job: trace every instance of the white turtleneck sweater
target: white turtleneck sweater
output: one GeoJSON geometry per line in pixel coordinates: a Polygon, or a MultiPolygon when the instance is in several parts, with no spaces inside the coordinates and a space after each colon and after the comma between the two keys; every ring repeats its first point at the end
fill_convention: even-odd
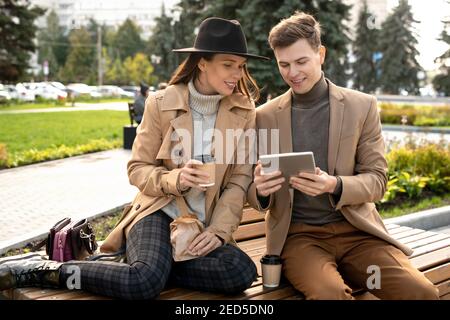
{"type": "MultiPolygon", "coordinates": [[[[204,155],[211,155],[211,148],[213,132],[220,101],[223,95],[204,95],[198,92],[195,87],[192,80],[188,83],[189,97],[189,106],[191,111],[193,123],[193,153],[191,158],[195,158],[204,155]]],[[[184,196],[189,208],[198,215],[199,220],[205,223],[205,192],[199,190],[195,188],[191,188],[188,193],[184,196]]],[[[182,214],[178,208],[175,199],[161,209],[164,212],[169,216],[174,219],[182,214]]]]}

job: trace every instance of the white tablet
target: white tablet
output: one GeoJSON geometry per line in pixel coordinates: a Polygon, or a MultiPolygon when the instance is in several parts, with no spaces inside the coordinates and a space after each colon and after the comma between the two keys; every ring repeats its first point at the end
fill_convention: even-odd
{"type": "Polygon", "coordinates": [[[273,154],[259,156],[263,167],[262,173],[265,174],[280,170],[286,179],[289,179],[289,177],[298,175],[299,172],[304,172],[315,173],[315,162],[313,152],[295,152],[291,153],[273,154]]]}

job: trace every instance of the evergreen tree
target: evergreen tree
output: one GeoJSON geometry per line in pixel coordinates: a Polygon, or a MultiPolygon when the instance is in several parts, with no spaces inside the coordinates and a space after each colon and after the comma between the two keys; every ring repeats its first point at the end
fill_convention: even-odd
{"type": "Polygon", "coordinates": [[[51,10],[46,19],[46,27],[41,30],[38,34],[38,43],[39,47],[38,54],[38,61],[41,65],[45,61],[47,61],[49,65],[49,73],[48,78],[51,79],[56,76],[60,67],[64,65],[67,55],[69,44],[67,37],[64,34],[64,29],[59,24],[59,19],[54,10],[51,10]]]}
{"type": "Polygon", "coordinates": [[[323,69],[327,77],[336,84],[345,87],[349,78],[348,69],[349,71],[348,51],[348,47],[350,43],[349,32],[347,24],[350,18],[349,13],[351,6],[344,4],[342,0],[336,1],[321,0],[312,2],[316,4],[315,8],[311,8],[311,13],[317,18],[321,25],[322,29],[322,44],[327,48],[327,52],[323,69]]]}
{"type": "Polygon", "coordinates": [[[380,36],[380,47],[382,54],[380,66],[381,73],[380,80],[381,87],[384,92],[392,94],[399,94],[403,89],[410,93],[419,94],[419,85],[418,72],[423,70],[415,58],[419,53],[415,47],[417,43],[413,27],[413,23],[419,23],[413,18],[410,6],[406,0],[400,0],[398,5],[391,14],[383,23],[380,36]]]}
{"type": "MultiPolygon", "coordinates": [[[[169,51],[173,48],[179,48],[192,46],[195,36],[194,28],[206,17],[213,16],[239,20],[247,37],[249,51],[256,54],[273,57],[272,51],[268,45],[267,40],[268,34],[272,27],[283,18],[288,17],[298,10],[313,14],[320,22],[322,26],[322,42],[328,49],[324,69],[327,76],[337,84],[345,85],[348,77],[347,72],[348,67],[347,48],[349,41],[348,30],[344,23],[348,18],[350,7],[346,5],[340,0],[335,1],[323,0],[311,1],[285,0],[281,1],[261,0],[219,0],[215,1],[195,0],[180,0],[174,10],[179,18],[171,23],[158,21],[154,31],[170,30],[169,25],[172,26],[172,37],[165,33],[159,35],[155,31],[151,38],[148,53],[165,52],[169,55],[175,55],[169,51]],[[162,49],[161,43],[165,40],[169,48],[169,42],[172,41],[171,49],[166,48],[162,49]]],[[[262,103],[266,94],[277,95],[285,91],[287,87],[279,75],[278,69],[275,59],[270,62],[257,62],[249,59],[249,68],[252,74],[262,89],[262,103]]],[[[174,69],[168,69],[164,74],[161,70],[169,67],[168,63],[161,63],[160,66],[155,65],[155,74],[159,75],[172,73],[174,69]]],[[[174,63],[176,67],[181,61],[176,54],[174,63]]],[[[163,54],[156,55],[164,58],[163,54]]]]}
{"type": "Polygon", "coordinates": [[[31,7],[29,2],[14,0],[0,0],[0,81],[14,82],[24,77],[27,69],[29,66],[30,54],[36,50],[34,42],[33,42],[37,28],[34,24],[35,19],[44,14],[44,10],[38,7],[31,7]]]}
{"type": "MultiPolygon", "coordinates": [[[[345,25],[345,21],[349,19],[349,12],[350,6],[346,5],[340,0],[336,1],[318,0],[313,2],[309,1],[286,0],[279,2],[264,0],[246,0],[244,6],[239,11],[239,19],[247,35],[249,46],[256,53],[270,57],[274,57],[272,51],[268,45],[267,41],[268,35],[272,27],[278,23],[281,19],[289,17],[296,11],[302,11],[311,14],[318,20],[322,28],[322,35],[321,39],[323,44],[327,49],[327,54],[323,68],[325,73],[328,78],[337,84],[345,86],[348,79],[347,70],[348,69],[347,46],[350,40],[348,36],[348,29],[345,25]]],[[[254,63],[250,62],[250,66],[254,65],[253,74],[262,88],[267,86],[267,93],[273,95],[277,95],[286,90],[286,86],[279,75],[277,65],[274,58],[271,63],[254,63]]]]}
{"type": "Polygon", "coordinates": [[[192,46],[195,38],[194,28],[199,24],[202,19],[206,0],[180,0],[172,10],[171,17],[167,15],[163,4],[160,17],[156,18],[156,24],[148,43],[146,53],[152,58],[152,62],[154,66],[154,74],[159,82],[168,82],[175,70],[185,57],[185,55],[172,52],[173,49],[192,46]]]}
{"type": "Polygon", "coordinates": [[[356,32],[356,38],[353,44],[353,53],[355,57],[355,60],[353,64],[353,77],[354,83],[353,87],[358,90],[369,93],[371,93],[375,91],[377,87],[377,66],[375,58],[377,53],[377,43],[378,31],[372,22],[373,16],[369,11],[365,0],[363,6],[359,14],[356,32]]]}
{"type": "MultiPolygon", "coordinates": [[[[440,64],[440,74],[436,75],[433,80],[433,86],[437,92],[445,94],[446,96],[450,96],[450,49],[449,49],[439,57],[435,60],[440,64]]],[[[448,21],[444,21],[444,28],[441,34],[440,40],[441,40],[450,45],[450,20],[446,20],[448,21]]]]}
{"type": "MultiPolygon", "coordinates": [[[[205,17],[204,12],[207,5],[205,0],[180,0],[172,12],[178,18],[174,19],[173,28],[172,28],[174,39],[173,48],[191,47],[194,43],[196,28],[205,17]]],[[[182,61],[184,57],[178,53],[176,54],[172,53],[174,56],[175,65],[179,65],[182,61]]],[[[213,4],[208,4],[208,6],[213,4]]]]}
{"type": "Polygon", "coordinates": [[[172,18],[166,15],[164,4],[162,4],[161,11],[161,15],[154,19],[156,23],[152,31],[152,34],[149,39],[146,52],[152,59],[154,66],[154,74],[157,78],[159,82],[168,82],[172,73],[175,69],[177,67],[175,63],[175,53],[172,52],[174,40],[174,35],[172,31],[172,25],[173,21],[172,18]]]}
{"type": "Polygon", "coordinates": [[[68,55],[66,63],[63,69],[60,69],[59,75],[62,80],[66,82],[74,82],[95,83],[97,76],[97,68],[92,66],[96,66],[95,53],[95,45],[92,41],[91,36],[85,27],[72,30],[69,35],[70,47],[69,55],[68,55]]]}
{"type": "Polygon", "coordinates": [[[115,50],[115,57],[123,60],[128,57],[133,57],[136,53],[145,51],[145,46],[144,42],[141,38],[140,35],[142,31],[140,27],[136,25],[133,21],[127,18],[124,22],[119,28],[113,42],[115,50]]]}

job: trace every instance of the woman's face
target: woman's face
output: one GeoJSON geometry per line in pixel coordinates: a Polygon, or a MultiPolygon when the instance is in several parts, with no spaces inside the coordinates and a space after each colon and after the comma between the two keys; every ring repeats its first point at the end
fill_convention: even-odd
{"type": "Polygon", "coordinates": [[[231,95],[234,91],[239,80],[243,77],[244,71],[244,67],[246,63],[246,58],[240,56],[229,54],[215,54],[210,61],[203,58],[199,61],[198,66],[200,72],[198,77],[195,82],[196,88],[201,94],[209,95],[218,94],[226,96],[231,95]]]}

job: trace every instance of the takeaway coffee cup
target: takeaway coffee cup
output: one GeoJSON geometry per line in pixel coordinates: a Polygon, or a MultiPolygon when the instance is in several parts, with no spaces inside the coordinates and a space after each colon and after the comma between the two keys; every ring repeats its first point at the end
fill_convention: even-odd
{"type": "Polygon", "coordinates": [[[265,255],[260,259],[262,269],[263,285],[266,287],[275,287],[279,286],[280,279],[282,267],[281,257],[277,255],[265,255]]]}
{"type": "Polygon", "coordinates": [[[214,186],[215,182],[215,160],[212,156],[208,155],[201,155],[203,156],[198,156],[193,159],[203,162],[202,163],[204,164],[195,165],[195,168],[207,172],[209,175],[209,181],[206,183],[199,184],[200,187],[207,187],[214,186]]]}

